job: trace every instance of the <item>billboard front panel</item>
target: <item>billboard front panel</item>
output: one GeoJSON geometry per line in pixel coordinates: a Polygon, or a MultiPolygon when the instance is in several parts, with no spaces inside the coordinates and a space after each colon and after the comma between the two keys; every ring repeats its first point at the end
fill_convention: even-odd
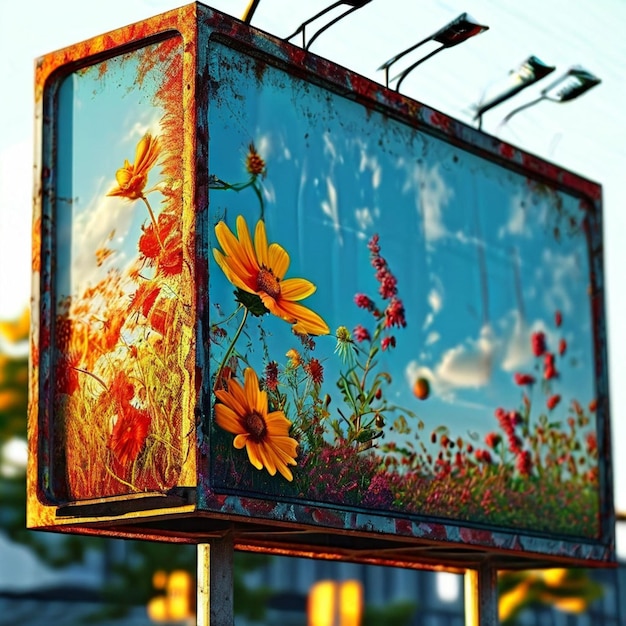
{"type": "Polygon", "coordinates": [[[514,529],[595,538],[600,533],[594,348],[587,204],[581,198],[539,182],[279,69],[225,45],[213,44],[210,67],[215,86],[209,97],[211,205],[213,259],[210,264],[211,370],[217,397],[212,468],[215,489],[385,512],[476,522],[514,529]],[[245,156],[257,152],[263,160],[260,175],[246,190],[245,156]],[[271,425],[255,417],[259,405],[276,420],[276,442],[271,425]],[[291,422],[290,440],[281,440],[277,414],[291,422]]]}

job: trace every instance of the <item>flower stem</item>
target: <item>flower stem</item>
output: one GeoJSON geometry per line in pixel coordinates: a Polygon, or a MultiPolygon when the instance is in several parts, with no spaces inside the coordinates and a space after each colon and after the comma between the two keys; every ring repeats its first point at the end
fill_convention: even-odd
{"type": "Polygon", "coordinates": [[[148,210],[155,231],[155,235],[161,249],[164,250],[165,248],[162,241],[160,237],[159,231],[156,219],[149,202],[145,195],[142,195],[141,198],[144,202],[148,210]]]}
{"type": "Polygon", "coordinates": [[[104,381],[99,377],[91,372],[85,369],[77,367],[72,367],[74,370],[88,375],[90,376],[102,385],[104,389],[108,391],[108,388],[104,381]]]}
{"type": "Polygon", "coordinates": [[[232,340],[230,345],[226,351],[224,355],[217,371],[213,388],[214,391],[217,390],[218,384],[223,370],[242,331],[246,322],[248,313],[248,309],[244,307],[244,314],[241,321],[239,326],[232,340]]]}

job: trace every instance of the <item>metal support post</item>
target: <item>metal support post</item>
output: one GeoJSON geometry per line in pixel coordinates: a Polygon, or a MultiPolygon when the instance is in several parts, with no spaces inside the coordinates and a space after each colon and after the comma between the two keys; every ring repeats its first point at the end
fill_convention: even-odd
{"type": "Polygon", "coordinates": [[[486,562],[480,565],[478,569],[466,570],[465,575],[465,626],[498,626],[498,604],[497,581],[497,570],[490,563],[486,562]]]}
{"type": "Polygon", "coordinates": [[[223,537],[215,539],[205,544],[198,544],[197,549],[197,626],[234,626],[233,570],[234,550],[232,536],[229,534],[223,537]]]}

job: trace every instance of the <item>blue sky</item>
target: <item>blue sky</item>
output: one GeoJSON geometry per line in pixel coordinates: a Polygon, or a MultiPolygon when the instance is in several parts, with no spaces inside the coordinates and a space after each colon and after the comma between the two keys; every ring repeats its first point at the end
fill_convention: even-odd
{"type": "MultiPolygon", "coordinates": [[[[626,56],[626,42],[620,29],[626,20],[626,5],[618,0],[528,1],[522,5],[513,0],[469,0],[461,5],[451,1],[435,0],[408,8],[406,0],[375,0],[324,34],[311,50],[379,82],[384,78],[375,69],[389,57],[466,11],[491,29],[461,47],[443,52],[419,68],[403,84],[403,93],[471,124],[471,104],[477,102],[487,87],[532,54],[557,67],[555,76],[579,63],[602,78],[603,83],[578,101],[563,105],[544,103],[519,115],[506,126],[498,126],[505,114],[516,106],[535,97],[542,83],[485,115],[483,130],[602,184],[604,190],[607,293],[614,449],[626,436],[626,423],[621,408],[626,400],[626,388],[621,382],[626,370],[620,355],[626,346],[626,326],[620,323],[626,314],[626,298],[620,281],[626,259],[622,241],[626,230],[626,213],[623,209],[622,182],[626,152],[626,125],[622,124],[623,96],[623,60],[626,56]]],[[[86,4],[78,0],[39,1],[25,4],[0,0],[0,77],[4,92],[0,121],[0,317],[16,316],[27,305],[30,288],[30,233],[33,106],[33,59],[44,53],[177,6],[180,2],[141,0],[86,4]]],[[[280,36],[291,33],[299,23],[324,6],[326,2],[295,3],[291,0],[262,0],[252,24],[280,36]]],[[[617,506],[626,511],[626,459],[616,451],[617,506]]],[[[214,0],[214,8],[241,17],[248,0],[214,0]]]]}

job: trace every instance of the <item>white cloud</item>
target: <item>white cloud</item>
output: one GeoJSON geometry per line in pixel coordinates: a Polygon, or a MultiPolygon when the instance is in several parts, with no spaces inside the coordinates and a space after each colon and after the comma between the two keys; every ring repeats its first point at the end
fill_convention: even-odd
{"type": "Polygon", "coordinates": [[[504,371],[510,372],[518,369],[528,362],[531,357],[530,330],[526,322],[517,310],[512,310],[510,317],[513,321],[511,334],[505,344],[503,357],[501,367],[504,371]]]}
{"type": "Polygon", "coordinates": [[[552,311],[560,310],[566,313],[571,313],[574,307],[570,294],[573,287],[583,281],[588,282],[587,268],[582,268],[577,253],[561,254],[547,247],[542,254],[542,266],[551,278],[551,285],[544,290],[543,296],[546,307],[552,311]]]}
{"type": "Polygon", "coordinates": [[[499,238],[503,238],[506,234],[529,237],[531,232],[527,222],[527,207],[530,201],[529,194],[521,191],[513,196],[510,201],[509,216],[507,223],[500,228],[498,234],[499,238]]]}
{"type": "Polygon", "coordinates": [[[435,164],[430,170],[424,169],[419,169],[419,211],[423,220],[424,228],[424,234],[427,242],[431,243],[441,238],[446,235],[446,229],[443,222],[442,209],[450,200],[453,195],[452,189],[447,186],[439,172],[439,165],[435,164]]]}
{"type": "Polygon", "coordinates": [[[355,209],[355,218],[361,230],[366,231],[368,227],[372,226],[374,222],[373,217],[369,208],[368,207],[364,207],[355,209]]]}
{"type": "Polygon", "coordinates": [[[343,240],[341,234],[341,226],[339,218],[337,191],[333,182],[332,176],[327,176],[326,180],[327,194],[327,200],[322,201],[321,206],[322,210],[331,220],[340,244],[342,244],[343,240]]]}
{"type": "Polygon", "coordinates": [[[435,368],[438,382],[445,387],[460,388],[478,388],[486,385],[490,382],[493,366],[494,350],[496,346],[495,338],[490,327],[486,325],[481,330],[479,337],[475,340],[468,340],[463,344],[450,349],[444,353],[439,364],[435,368]]]}
{"type": "Polygon", "coordinates": [[[431,331],[427,336],[425,341],[425,345],[432,345],[437,342],[440,338],[440,334],[435,331],[431,331]]]}
{"type": "MultiPolygon", "coordinates": [[[[454,400],[454,391],[458,389],[480,388],[488,384],[491,378],[496,353],[499,343],[490,326],[485,324],[476,339],[469,338],[460,344],[444,352],[438,364],[431,368],[414,360],[408,363],[405,369],[405,376],[408,383],[411,387],[419,376],[427,379],[436,394],[444,400],[450,402],[454,400]]],[[[433,340],[440,339],[436,333],[431,333],[433,340]]]]}
{"type": "Polygon", "coordinates": [[[433,287],[428,295],[428,302],[432,309],[434,314],[437,314],[441,310],[443,302],[443,298],[441,293],[433,287]]]}

